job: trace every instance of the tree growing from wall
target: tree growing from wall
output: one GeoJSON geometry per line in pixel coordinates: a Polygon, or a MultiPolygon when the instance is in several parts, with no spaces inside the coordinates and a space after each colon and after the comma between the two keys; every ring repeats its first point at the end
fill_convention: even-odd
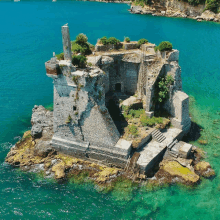
{"type": "Polygon", "coordinates": [[[172,76],[170,75],[165,76],[167,77],[160,77],[158,82],[157,83],[155,87],[155,102],[158,103],[162,103],[166,101],[169,97],[169,90],[171,85],[173,84],[174,80],[172,76]]]}

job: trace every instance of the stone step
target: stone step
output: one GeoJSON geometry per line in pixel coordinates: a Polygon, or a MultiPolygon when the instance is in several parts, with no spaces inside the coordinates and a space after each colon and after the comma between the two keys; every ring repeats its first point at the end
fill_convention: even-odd
{"type": "Polygon", "coordinates": [[[156,140],[156,141],[160,143],[166,139],[166,138],[160,131],[156,129],[156,131],[155,129],[152,133],[152,138],[156,140]]]}
{"type": "Polygon", "coordinates": [[[177,139],[171,143],[167,146],[168,149],[172,149],[172,147],[179,141],[177,139]]]}
{"type": "Polygon", "coordinates": [[[178,157],[178,155],[174,153],[169,151],[169,155],[176,158],[178,157]]]}
{"type": "Polygon", "coordinates": [[[166,139],[164,136],[162,136],[158,138],[158,140],[160,143],[166,139]]]}
{"type": "Polygon", "coordinates": [[[156,138],[160,137],[162,135],[158,132],[156,133],[155,133],[152,135],[156,138]]]}

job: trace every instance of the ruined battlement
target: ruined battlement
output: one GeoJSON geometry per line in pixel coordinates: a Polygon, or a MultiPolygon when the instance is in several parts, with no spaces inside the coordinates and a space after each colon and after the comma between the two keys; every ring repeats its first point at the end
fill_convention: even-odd
{"type": "MultiPolygon", "coordinates": [[[[168,75],[173,78],[173,83],[169,90],[169,99],[165,102],[163,107],[172,116],[171,120],[177,130],[175,138],[179,137],[188,131],[190,127],[190,122],[188,104],[188,96],[182,90],[181,69],[178,63],[179,59],[179,50],[160,52],[154,50],[155,45],[150,43],[144,44],[137,48],[137,42],[125,43],[120,43],[123,47],[116,50],[109,45],[103,45],[97,44],[93,53],[87,56],[87,64],[85,68],[79,68],[73,65],[71,61],[72,55],[68,24],[62,27],[64,60],[58,60],[54,55],[50,60],[45,63],[46,71],[47,76],[53,79],[54,87],[54,95],[53,126],[54,134],[51,143],[53,147],[57,150],[70,155],[76,155],[80,157],[93,159],[123,167],[127,164],[128,158],[131,157],[132,141],[124,139],[117,122],[113,117],[109,109],[113,103],[117,104],[121,100],[125,100],[130,97],[133,99],[141,101],[147,116],[151,117],[154,115],[155,107],[154,98],[156,94],[156,90],[159,79],[168,75]]],[[[150,134],[140,141],[139,146],[147,143],[151,138],[151,133],[147,132],[150,134]]],[[[166,148],[166,144],[164,144],[161,153],[166,148]]]]}

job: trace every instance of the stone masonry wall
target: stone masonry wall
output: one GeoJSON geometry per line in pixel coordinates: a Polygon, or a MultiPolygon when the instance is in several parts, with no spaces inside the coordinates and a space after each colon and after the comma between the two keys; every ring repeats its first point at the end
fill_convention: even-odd
{"type": "Polygon", "coordinates": [[[68,140],[81,141],[85,141],[97,146],[106,146],[110,147],[115,145],[119,138],[119,134],[105,106],[105,94],[102,81],[104,73],[99,69],[95,69],[96,75],[94,76],[87,76],[83,75],[83,71],[79,71],[73,72],[71,77],[62,75],[58,78],[54,80],[54,132],[56,137],[64,138],[68,140]],[[74,80],[70,83],[72,77],[78,78],[76,83],[74,80]],[[71,116],[71,120],[67,119],[71,116]]]}

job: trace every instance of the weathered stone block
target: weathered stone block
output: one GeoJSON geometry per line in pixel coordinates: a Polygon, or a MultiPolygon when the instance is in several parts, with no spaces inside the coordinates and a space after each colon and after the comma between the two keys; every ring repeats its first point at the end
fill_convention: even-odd
{"type": "Polygon", "coordinates": [[[45,65],[46,69],[46,73],[49,75],[57,75],[61,74],[60,68],[58,63],[54,62],[52,62],[53,57],[51,60],[46,62],[45,65]]]}
{"type": "Polygon", "coordinates": [[[179,51],[177,50],[172,50],[168,55],[168,61],[179,61],[179,51]]]}
{"type": "Polygon", "coordinates": [[[122,42],[123,46],[123,49],[127,50],[136,49],[138,48],[138,45],[136,41],[135,42],[131,42],[127,43],[128,42],[122,42]]]}
{"type": "Polygon", "coordinates": [[[179,149],[179,153],[178,153],[180,157],[187,159],[188,159],[192,149],[192,145],[181,141],[180,140],[181,146],[179,149]]]}
{"type": "Polygon", "coordinates": [[[126,155],[128,159],[128,157],[132,148],[132,143],[131,141],[127,141],[123,139],[119,139],[119,141],[118,141],[113,149],[115,151],[119,153],[120,154],[122,153],[126,155]]]}
{"type": "Polygon", "coordinates": [[[150,111],[150,112],[145,111],[146,115],[150,118],[152,118],[154,115],[154,111],[150,111]]]}

